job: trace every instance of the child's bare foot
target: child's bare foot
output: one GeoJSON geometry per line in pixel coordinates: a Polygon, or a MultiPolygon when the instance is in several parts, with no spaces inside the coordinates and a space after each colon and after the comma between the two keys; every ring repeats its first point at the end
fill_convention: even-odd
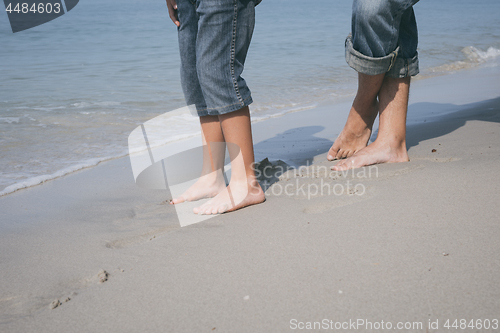
{"type": "Polygon", "coordinates": [[[171,202],[171,204],[178,204],[187,201],[194,201],[206,198],[212,198],[216,196],[225,189],[225,182],[220,172],[215,172],[202,176],[201,176],[195,184],[194,184],[180,196],[178,198],[174,198],[171,202]]]}
{"type": "Polygon", "coordinates": [[[255,181],[251,184],[248,182],[231,182],[226,189],[221,192],[215,197],[199,207],[194,208],[193,212],[197,214],[206,215],[219,214],[236,210],[244,207],[261,203],[265,201],[265,196],[263,191],[258,183],[255,181]]]}
{"type": "Polygon", "coordinates": [[[369,140],[372,132],[372,127],[378,111],[378,103],[376,99],[367,110],[355,110],[354,105],[351,109],[346,124],[338,137],[330,149],[328,153],[327,159],[331,161],[337,159],[341,159],[349,157],[367,146],[369,140]]]}
{"type": "Polygon", "coordinates": [[[350,157],[340,162],[331,168],[333,171],[340,171],[359,168],[365,166],[384,163],[390,163],[405,162],[409,161],[405,142],[395,145],[391,145],[377,140],[371,144],[350,157]]]}

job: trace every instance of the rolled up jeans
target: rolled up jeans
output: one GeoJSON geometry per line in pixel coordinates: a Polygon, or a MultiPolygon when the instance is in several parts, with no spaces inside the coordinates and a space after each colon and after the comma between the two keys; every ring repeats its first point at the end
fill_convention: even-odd
{"type": "Polygon", "coordinates": [[[181,82],[187,105],[195,104],[198,116],[220,115],[236,111],[252,103],[251,92],[242,76],[245,61],[251,40],[255,22],[255,0],[177,0],[179,21],[178,36],[181,61],[181,82]]]}
{"type": "Polygon", "coordinates": [[[417,47],[418,43],[418,31],[413,6],[420,0],[354,0],[352,12],[352,32],[347,38],[345,44],[345,54],[347,63],[358,72],[369,75],[377,75],[385,73],[386,77],[401,78],[417,75],[419,70],[417,47]]]}

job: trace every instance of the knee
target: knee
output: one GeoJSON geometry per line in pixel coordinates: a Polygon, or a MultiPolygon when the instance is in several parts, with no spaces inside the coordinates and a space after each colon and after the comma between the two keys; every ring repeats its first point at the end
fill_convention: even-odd
{"type": "Polygon", "coordinates": [[[213,63],[211,64],[201,57],[199,57],[196,61],[196,71],[200,86],[205,90],[206,89],[210,87],[211,82],[213,82],[213,73],[214,67],[215,67],[213,63]]]}

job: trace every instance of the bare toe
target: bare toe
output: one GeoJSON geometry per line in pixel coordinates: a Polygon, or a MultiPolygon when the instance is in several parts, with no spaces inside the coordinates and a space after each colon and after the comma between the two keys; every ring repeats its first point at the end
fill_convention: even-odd
{"type": "Polygon", "coordinates": [[[184,196],[185,195],[182,195],[177,198],[173,198],[170,203],[173,204],[179,204],[184,202],[187,201],[184,196]]]}
{"type": "Polygon", "coordinates": [[[342,154],[343,156],[344,151],[343,149],[339,149],[335,157],[335,159],[339,160],[342,159],[342,154]]]}
{"type": "Polygon", "coordinates": [[[339,149],[336,145],[336,142],[335,142],[330,149],[328,153],[327,158],[330,162],[331,161],[335,160],[337,155],[339,151],[339,149]]]}
{"type": "Polygon", "coordinates": [[[345,162],[347,160],[342,160],[340,161],[335,165],[330,168],[333,170],[338,170],[338,168],[342,166],[345,162]]]}
{"type": "Polygon", "coordinates": [[[378,112],[378,103],[375,99],[371,105],[367,109],[359,110],[354,109],[354,103],[349,114],[346,124],[330,149],[328,154],[327,159],[331,161],[335,159],[339,159],[348,157],[367,146],[371,135],[372,126],[378,112]]]}
{"type": "Polygon", "coordinates": [[[221,214],[225,213],[228,209],[227,205],[222,205],[217,209],[217,213],[221,214]]]}
{"type": "Polygon", "coordinates": [[[210,214],[215,215],[219,213],[219,209],[217,207],[213,207],[210,212],[210,214]]]}

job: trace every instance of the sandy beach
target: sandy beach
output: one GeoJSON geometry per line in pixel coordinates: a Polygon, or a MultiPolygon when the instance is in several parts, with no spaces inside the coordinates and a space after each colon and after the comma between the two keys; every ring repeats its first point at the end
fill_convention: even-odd
{"type": "Polygon", "coordinates": [[[254,123],[255,148],[257,160],[283,161],[296,168],[275,178],[267,189],[267,202],[181,228],[174,207],[167,204],[169,191],[140,189],[134,182],[128,157],[111,161],[0,198],[0,332],[219,332],[370,331],[367,321],[376,327],[383,321],[406,332],[447,332],[456,319],[474,320],[475,327],[459,331],[496,331],[477,327],[477,320],[500,321],[500,205],[500,174],[500,66],[470,70],[413,82],[411,90],[407,136],[410,162],[366,168],[334,175],[328,171],[332,163],[326,161],[326,153],[346,120],[330,117],[331,109],[348,111],[351,99],[254,123]],[[335,329],[336,324],[357,322],[356,328],[335,329]]]}

